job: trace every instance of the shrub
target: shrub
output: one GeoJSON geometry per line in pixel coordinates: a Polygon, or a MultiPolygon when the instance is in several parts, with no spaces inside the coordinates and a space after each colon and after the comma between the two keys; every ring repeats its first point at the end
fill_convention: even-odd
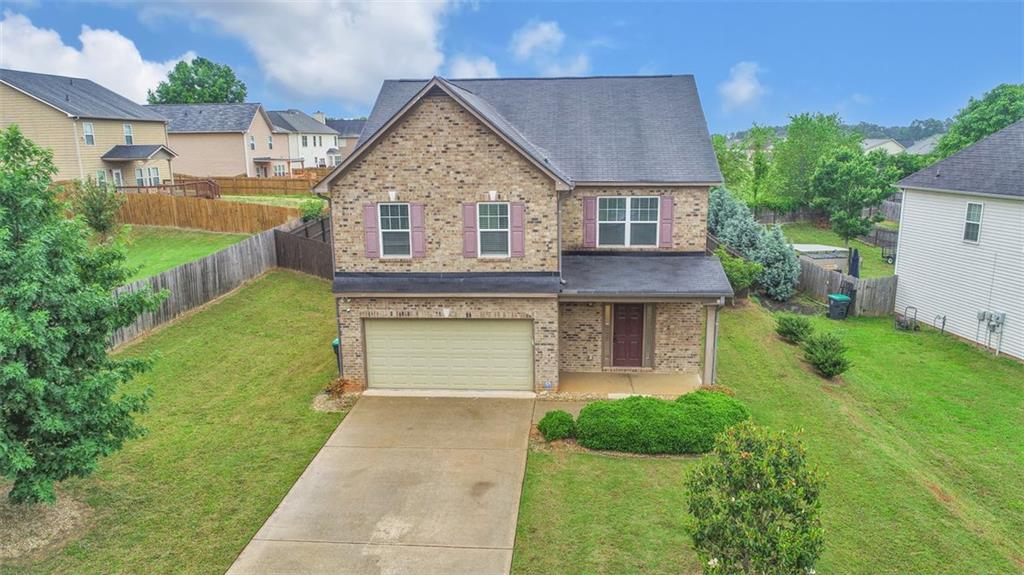
{"type": "Polygon", "coordinates": [[[75,182],[71,190],[71,202],[74,213],[82,218],[88,227],[105,239],[120,227],[117,218],[117,214],[124,200],[123,196],[117,193],[113,186],[99,183],[90,177],[75,182]]]}
{"type": "Polygon", "coordinates": [[[816,470],[807,466],[805,448],[799,440],[783,434],[775,434],[744,421],[718,436],[712,455],[703,459],[688,479],[689,511],[693,519],[690,529],[695,548],[707,574],[759,574],[768,573],[802,575],[810,574],[823,548],[823,531],[819,519],[821,480],[816,470]]]}
{"type": "Polygon", "coordinates": [[[809,319],[803,316],[787,313],[781,313],[776,316],[776,325],[775,332],[787,341],[791,343],[799,344],[813,334],[813,327],[809,319]]]}
{"type": "Polygon", "coordinates": [[[732,425],[749,417],[749,412],[739,401],[727,395],[705,391],[698,391],[671,401],[648,397],[631,397],[624,399],[593,402],[582,410],[576,424],[578,442],[586,448],[649,454],[703,453],[711,448],[715,435],[732,425]]]}
{"type": "Polygon", "coordinates": [[[737,202],[735,208],[731,210],[731,216],[721,222],[718,237],[725,244],[747,258],[753,259],[761,244],[763,226],[757,222],[747,206],[741,202],[737,202]]]}
{"type": "Polygon", "coordinates": [[[838,336],[828,333],[809,336],[804,343],[804,357],[810,363],[826,378],[831,378],[844,372],[850,367],[850,363],[846,355],[847,347],[838,336]]]}
{"type": "Polygon", "coordinates": [[[571,414],[561,410],[547,412],[537,425],[539,430],[547,441],[552,441],[574,437],[576,433],[576,425],[571,414]]]}
{"type": "Polygon", "coordinates": [[[719,246],[715,251],[715,255],[719,257],[726,275],[734,291],[739,292],[748,289],[754,285],[756,278],[760,273],[762,268],[760,264],[729,254],[723,247],[719,246]]]}
{"type": "Polygon", "coordinates": [[[326,207],[326,202],[319,198],[311,198],[306,200],[305,200],[299,204],[299,210],[302,221],[310,221],[318,219],[325,215],[326,207]]]}
{"type": "Polygon", "coordinates": [[[760,245],[751,258],[762,265],[762,270],[758,277],[757,282],[771,298],[780,301],[785,301],[793,295],[801,273],[801,268],[796,254],[788,243],[779,226],[773,226],[763,232],[760,245]]]}

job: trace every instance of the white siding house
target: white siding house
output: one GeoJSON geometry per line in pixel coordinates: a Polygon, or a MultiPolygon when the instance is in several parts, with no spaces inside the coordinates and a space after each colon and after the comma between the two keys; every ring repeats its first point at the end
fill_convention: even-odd
{"type": "Polygon", "coordinates": [[[300,110],[290,109],[268,112],[276,131],[287,135],[289,157],[302,163],[303,167],[325,167],[335,165],[334,158],[339,155],[340,138],[338,132],[326,125],[324,115],[318,111],[313,118],[300,110]]]}
{"type": "Polygon", "coordinates": [[[902,314],[907,306],[916,307],[919,321],[938,327],[945,321],[945,331],[1024,360],[1024,121],[1021,121],[952,156],[906,178],[898,184],[904,191],[896,267],[898,282],[895,312],[902,314]]]}

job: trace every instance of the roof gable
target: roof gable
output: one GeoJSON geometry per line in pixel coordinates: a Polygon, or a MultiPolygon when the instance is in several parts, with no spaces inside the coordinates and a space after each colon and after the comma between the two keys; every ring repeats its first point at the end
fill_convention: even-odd
{"type": "Polygon", "coordinates": [[[225,104],[153,104],[145,107],[169,119],[168,133],[243,133],[249,130],[257,114],[262,114],[270,127],[272,123],[259,103],[227,103],[225,104]]]}
{"type": "Polygon", "coordinates": [[[103,119],[164,122],[166,118],[92,81],[87,79],[4,69],[0,69],[0,82],[62,112],[72,117],[103,119]]]}
{"type": "Polygon", "coordinates": [[[338,135],[337,131],[331,127],[320,122],[314,118],[297,109],[267,111],[267,114],[273,126],[277,130],[298,133],[319,134],[338,135]]]}

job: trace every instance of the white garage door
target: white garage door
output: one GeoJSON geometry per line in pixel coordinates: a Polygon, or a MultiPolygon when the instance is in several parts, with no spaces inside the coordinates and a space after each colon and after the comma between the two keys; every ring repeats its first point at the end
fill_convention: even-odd
{"type": "Polygon", "coordinates": [[[374,388],[511,390],[533,390],[533,329],[531,320],[498,320],[364,319],[368,386],[374,388]]]}

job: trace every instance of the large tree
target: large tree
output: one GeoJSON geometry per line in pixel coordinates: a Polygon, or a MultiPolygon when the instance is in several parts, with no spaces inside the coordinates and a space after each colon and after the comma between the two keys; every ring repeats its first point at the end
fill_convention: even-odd
{"type": "Polygon", "coordinates": [[[712,136],[712,143],[724,181],[725,185],[731,189],[738,189],[745,186],[751,171],[746,152],[741,144],[728,141],[725,136],[716,134],[712,136]]]}
{"type": "Polygon", "coordinates": [[[838,115],[811,114],[805,113],[791,117],[787,130],[787,137],[776,146],[774,154],[774,161],[781,193],[806,206],[812,197],[810,183],[819,159],[841,147],[858,148],[862,136],[843,127],[838,115]]]}
{"type": "Polygon", "coordinates": [[[948,131],[937,144],[936,151],[940,158],[944,158],[1013,123],[1024,118],[1024,84],[1001,84],[985,94],[980,100],[971,98],[967,106],[956,115],[948,131]]]}
{"type": "Polygon", "coordinates": [[[160,82],[155,91],[149,90],[147,99],[150,104],[224,103],[244,102],[247,92],[246,85],[236,77],[232,69],[224,64],[219,64],[198,56],[190,62],[179,61],[168,75],[168,80],[160,82]]]}
{"type": "Polygon", "coordinates": [[[879,169],[875,161],[858,149],[846,147],[833,150],[820,160],[812,177],[811,186],[813,197],[811,205],[824,210],[828,214],[830,226],[844,241],[847,247],[852,238],[868,233],[881,216],[877,214],[865,216],[865,209],[876,206],[893,192],[892,184],[896,178],[895,168],[889,167],[879,169]]]}
{"type": "Polygon", "coordinates": [[[0,132],[0,383],[0,475],[14,482],[8,497],[12,502],[53,502],[55,482],[92,473],[100,457],[111,454],[142,431],[132,417],[144,408],[147,394],[125,393],[124,384],[147,366],[142,359],[111,359],[105,347],[113,330],[131,323],[141,312],[155,308],[159,298],[148,290],[112,296],[112,290],[129,279],[124,249],[115,242],[96,241],[81,219],[68,219],[51,178],[56,173],[51,152],[34,145],[14,126],[0,132]]]}
{"type": "Polygon", "coordinates": [[[750,152],[750,163],[751,173],[748,184],[744,191],[749,204],[755,208],[761,205],[772,191],[771,179],[774,174],[772,159],[773,150],[777,140],[774,128],[755,125],[748,131],[744,140],[745,148],[750,152]]]}

